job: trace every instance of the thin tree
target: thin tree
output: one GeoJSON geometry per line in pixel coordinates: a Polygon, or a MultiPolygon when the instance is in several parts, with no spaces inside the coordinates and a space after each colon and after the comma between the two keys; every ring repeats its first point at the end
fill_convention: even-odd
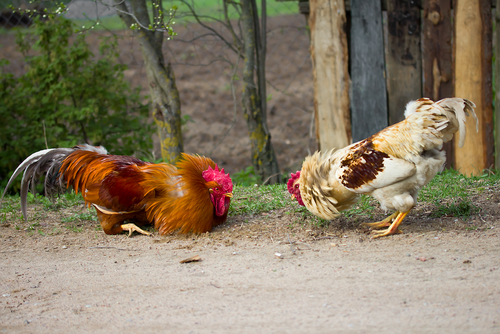
{"type": "Polygon", "coordinates": [[[250,0],[230,1],[222,0],[224,16],[222,20],[212,17],[197,15],[196,8],[191,5],[192,1],[188,0],[181,0],[189,9],[192,16],[213,35],[220,39],[244,61],[242,76],[243,85],[242,104],[245,119],[247,123],[251,145],[251,155],[253,168],[262,182],[268,182],[272,184],[282,182],[278,162],[271,141],[271,135],[267,125],[267,103],[265,67],[265,62],[267,34],[266,22],[267,18],[266,9],[266,0],[261,0],[261,10],[260,23],[256,0],[250,0]],[[221,26],[230,32],[232,40],[228,39],[220,32],[200,19],[217,21],[221,26]],[[229,9],[233,9],[238,16],[238,20],[230,20],[229,9]]]}
{"type": "Polygon", "coordinates": [[[164,161],[173,162],[177,160],[183,150],[183,144],[181,128],[181,106],[179,92],[176,86],[174,71],[169,61],[165,62],[162,51],[162,46],[165,33],[172,35],[173,33],[169,23],[172,17],[172,9],[168,10],[169,15],[165,15],[161,0],[152,0],[152,15],[149,14],[146,0],[131,0],[127,3],[123,0],[114,0],[118,14],[127,27],[132,29],[141,46],[152,100],[152,115],[158,130],[161,147],[161,154],[164,161]]]}

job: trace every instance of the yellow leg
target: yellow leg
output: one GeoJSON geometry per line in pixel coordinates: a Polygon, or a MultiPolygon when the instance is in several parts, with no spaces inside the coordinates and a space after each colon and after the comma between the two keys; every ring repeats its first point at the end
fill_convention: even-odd
{"type": "Polygon", "coordinates": [[[383,227],[387,227],[391,225],[391,223],[392,219],[396,217],[400,212],[398,211],[394,212],[394,213],[383,220],[379,222],[369,223],[363,223],[363,225],[371,227],[375,229],[383,227]]]}
{"type": "Polygon", "coordinates": [[[390,226],[389,228],[384,230],[373,231],[371,232],[375,235],[371,238],[376,238],[384,236],[392,235],[393,234],[402,233],[402,231],[398,230],[398,227],[409,212],[409,211],[406,212],[400,212],[395,220],[390,226]]]}
{"type": "Polygon", "coordinates": [[[128,224],[122,224],[121,226],[122,230],[127,231],[129,231],[129,238],[131,235],[133,231],[149,236],[152,234],[148,232],[143,230],[134,224],[130,223],[128,224]]]}

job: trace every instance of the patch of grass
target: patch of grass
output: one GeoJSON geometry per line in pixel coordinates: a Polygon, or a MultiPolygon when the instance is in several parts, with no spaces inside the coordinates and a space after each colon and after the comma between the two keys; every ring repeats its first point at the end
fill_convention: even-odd
{"type": "Polygon", "coordinates": [[[479,212],[479,208],[471,202],[471,196],[482,192],[493,186],[498,186],[500,179],[500,172],[496,172],[488,171],[479,176],[475,176],[467,177],[454,170],[445,170],[437,175],[428,185],[421,190],[418,198],[419,202],[432,203],[436,205],[437,209],[431,213],[431,217],[441,217],[445,216],[460,217],[468,217],[479,212]]]}
{"type": "Polygon", "coordinates": [[[80,227],[75,225],[71,225],[69,226],[65,226],[65,228],[76,233],[82,232],[83,231],[83,227],[80,227]]]}
{"type": "Polygon", "coordinates": [[[419,194],[419,201],[430,203],[449,198],[461,198],[465,199],[476,193],[483,191],[488,187],[497,185],[500,181],[500,172],[492,173],[491,172],[485,173],[480,176],[467,177],[454,170],[446,170],[438,174],[428,185],[423,188],[419,194]]]}
{"type": "Polygon", "coordinates": [[[89,210],[82,213],[78,213],[74,214],[73,215],[68,217],[64,217],[61,221],[61,223],[75,222],[86,221],[96,221],[98,220],[97,215],[95,212],[89,210]]]}
{"type": "Polygon", "coordinates": [[[234,195],[229,212],[230,216],[245,214],[256,214],[286,207],[291,204],[291,200],[286,189],[286,184],[279,184],[280,185],[252,186],[244,186],[236,185],[233,191],[234,195]]]}
{"type": "Polygon", "coordinates": [[[361,195],[360,199],[356,205],[350,209],[342,212],[342,214],[348,217],[359,216],[359,215],[368,216],[371,218],[375,207],[373,206],[376,201],[375,199],[369,196],[365,195],[361,195]]]}
{"type": "Polygon", "coordinates": [[[246,186],[254,186],[254,185],[259,183],[259,179],[256,174],[253,166],[248,166],[244,170],[232,174],[231,177],[235,185],[246,186]]]}
{"type": "Polygon", "coordinates": [[[1,204],[0,211],[0,213],[5,213],[3,214],[10,213],[16,213],[20,211],[20,202],[19,197],[13,196],[6,196],[1,204]]]}
{"type": "Polygon", "coordinates": [[[469,217],[474,214],[480,211],[480,209],[467,200],[460,201],[447,204],[443,204],[436,202],[437,209],[431,213],[431,217],[437,218],[445,216],[460,217],[469,217]]]}
{"type": "MultiPolygon", "coordinates": [[[[194,3],[194,8],[196,13],[202,22],[210,22],[215,19],[222,20],[224,19],[223,9],[221,0],[205,0],[203,1],[188,1],[192,6],[194,3]]],[[[98,25],[96,25],[96,20],[90,19],[75,19],[73,20],[79,29],[87,29],[94,26],[93,30],[122,30],[127,28],[117,14],[113,16],[101,17],[98,25]]],[[[192,16],[188,6],[181,1],[177,0],[163,0],[163,6],[166,13],[174,4],[178,8],[174,18],[172,27],[175,31],[176,26],[196,22],[196,19],[192,16]]],[[[272,17],[282,15],[291,15],[300,13],[296,2],[287,2],[272,0],[267,1],[267,16],[272,17]]],[[[238,19],[238,14],[234,11],[234,7],[229,6],[229,17],[232,19],[238,19]]],[[[257,5],[260,13],[261,3],[257,1],[257,5]]],[[[91,18],[96,13],[88,13],[91,18]]]]}

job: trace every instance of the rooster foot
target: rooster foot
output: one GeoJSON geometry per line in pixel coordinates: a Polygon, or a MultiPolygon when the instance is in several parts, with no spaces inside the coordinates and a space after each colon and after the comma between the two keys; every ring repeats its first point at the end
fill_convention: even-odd
{"type": "Polygon", "coordinates": [[[372,229],[376,229],[390,226],[391,224],[392,219],[396,217],[399,213],[399,211],[394,212],[394,213],[383,220],[379,222],[369,223],[363,223],[362,225],[371,227],[372,229]]]}
{"type": "Polygon", "coordinates": [[[130,237],[133,231],[149,236],[152,234],[148,232],[143,230],[134,224],[128,223],[130,224],[125,224],[121,225],[122,230],[125,231],[129,231],[128,237],[130,237]]]}
{"type": "Polygon", "coordinates": [[[404,233],[398,229],[398,227],[409,212],[409,211],[406,212],[397,212],[397,216],[395,220],[390,226],[388,229],[382,230],[372,231],[373,234],[372,239],[376,238],[390,235],[395,234],[404,233]]]}

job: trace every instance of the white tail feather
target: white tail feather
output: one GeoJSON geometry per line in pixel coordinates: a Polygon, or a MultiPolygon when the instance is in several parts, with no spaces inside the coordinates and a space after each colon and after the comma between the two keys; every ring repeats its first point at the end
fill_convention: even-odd
{"type": "Polygon", "coordinates": [[[466,99],[458,98],[448,98],[440,100],[436,103],[448,111],[453,112],[457,119],[459,127],[459,147],[463,147],[465,139],[466,133],[466,126],[465,128],[466,116],[472,115],[476,122],[476,132],[478,132],[479,121],[475,112],[474,109],[476,107],[474,103],[466,99]]]}

